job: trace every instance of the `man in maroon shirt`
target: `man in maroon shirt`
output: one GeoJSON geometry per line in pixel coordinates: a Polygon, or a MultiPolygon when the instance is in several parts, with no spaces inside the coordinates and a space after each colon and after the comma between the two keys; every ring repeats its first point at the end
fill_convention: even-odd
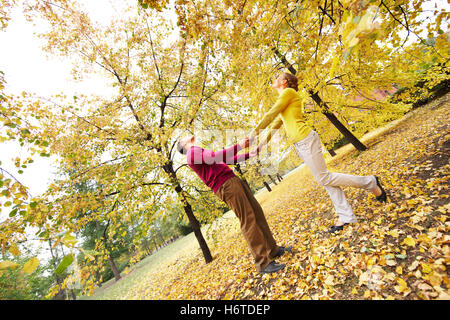
{"type": "Polygon", "coordinates": [[[249,146],[249,139],[245,138],[235,145],[231,147],[218,151],[207,150],[195,145],[195,136],[190,136],[179,140],[177,147],[178,151],[187,156],[187,163],[207,186],[211,188],[215,194],[231,208],[239,219],[241,230],[248,244],[255,261],[256,270],[263,273],[269,273],[276,272],[284,268],[286,265],[275,263],[274,259],[282,255],[286,251],[291,251],[292,247],[277,246],[266,220],[262,209],[249,188],[241,179],[236,176],[227,164],[235,164],[256,155],[258,151],[257,149],[245,154],[237,154],[240,150],[249,146]]]}

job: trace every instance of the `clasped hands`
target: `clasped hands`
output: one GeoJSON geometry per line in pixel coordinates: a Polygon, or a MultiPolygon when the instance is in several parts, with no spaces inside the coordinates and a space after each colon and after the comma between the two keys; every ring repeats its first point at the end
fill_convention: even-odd
{"type": "MultiPolygon", "coordinates": [[[[253,143],[256,138],[256,136],[252,136],[244,138],[238,142],[238,145],[242,148],[240,149],[244,149],[248,147],[253,143]]],[[[254,157],[254,156],[258,155],[262,147],[261,143],[260,145],[250,151],[249,154],[250,157],[254,157]]]]}

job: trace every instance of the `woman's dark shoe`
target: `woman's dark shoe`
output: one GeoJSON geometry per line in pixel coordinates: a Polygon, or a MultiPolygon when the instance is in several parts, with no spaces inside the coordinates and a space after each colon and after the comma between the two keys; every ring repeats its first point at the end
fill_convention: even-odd
{"type": "Polygon", "coordinates": [[[375,175],[377,185],[380,189],[382,192],[382,194],[378,196],[376,196],[376,199],[381,202],[386,202],[387,200],[387,195],[385,191],[382,187],[380,183],[379,178],[376,176],[375,175]]]}
{"type": "Polygon", "coordinates": [[[262,273],[273,273],[282,270],[285,266],[285,264],[279,264],[274,261],[271,261],[266,267],[259,272],[262,273]]]}
{"type": "Polygon", "coordinates": [[[350,223],[345,223],[342,225],[338,226],[334,226],[329,229],[328,232],[332,233],[343,230],[343,227],[348,224],[350,223]]]}

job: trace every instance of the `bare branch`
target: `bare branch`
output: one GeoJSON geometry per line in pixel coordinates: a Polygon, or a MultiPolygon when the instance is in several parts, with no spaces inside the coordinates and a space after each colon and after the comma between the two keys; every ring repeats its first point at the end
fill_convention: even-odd
{"type": "Polygon", "coordinates": [[[178,77],[171,91],[165,96],[163,101],[160,107],[161,112],[160,123],[159,127],[162,128],[163,128],[165,124],[164,113],[167,101],[167,100],[172,94],[178,86],[180,82],[181,77],[183,72],[184,66],[184,62],[181,62],[180,70],[178,76],[178,77]]]}
{"type": "MultiPolygon", "coordinates": [[[[158,78],[162,92],[163,94],[164,90],[162,83],[162,76],[159,68],[158,65],[154,48],[154,45],[152,40],[150,28],[148,24],[148,20],[146,18],[146,23],[148,34],[150,44],[155,67],[157,72],[158,78]]],[[[148,19],[148,16],[147,17],[148,19]]]]}
{"type": "Polygon", "coordinates": [[[0,171],[7,174],[11,177],[24,188],[26,192],[30,198],[33,198],[31,194],[28,190],[26,186],[21,183],[18,179],[5,169],[0,167],[0,171]]]}
{"type": "Polygon", "coordinates": [[[114,158],[116,159],[111,159],[101,163],[94,167],[88,169],[84,171],[73,177],[73,179],[75,179],[81,176],[90,171],[100,167],[105,164],[116,161],[121,160],[126,158],[128,156],[121,156],[123,157],[114,158]]]}

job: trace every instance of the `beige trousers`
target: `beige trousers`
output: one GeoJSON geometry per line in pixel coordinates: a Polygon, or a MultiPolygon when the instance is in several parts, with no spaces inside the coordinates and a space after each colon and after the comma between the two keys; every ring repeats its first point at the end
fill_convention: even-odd
{"type": "Polygon", "coordinates": [[[357,176],[353,175],[329,172],[322,153],[322,148],[319,136],[313,129],[308,136],[302,140],[294,144],[296,151],[299,156],[308,167],[317,182],[325,188],[329,195],[336,211],[339,217],[339,222],[350,223],[357,222],[357,218],[354,214],[352,209],[346,198],[344,193],[340,187],[350,187],[361,188],[371,192],[377,187],[375,176],[357,176]]]}

